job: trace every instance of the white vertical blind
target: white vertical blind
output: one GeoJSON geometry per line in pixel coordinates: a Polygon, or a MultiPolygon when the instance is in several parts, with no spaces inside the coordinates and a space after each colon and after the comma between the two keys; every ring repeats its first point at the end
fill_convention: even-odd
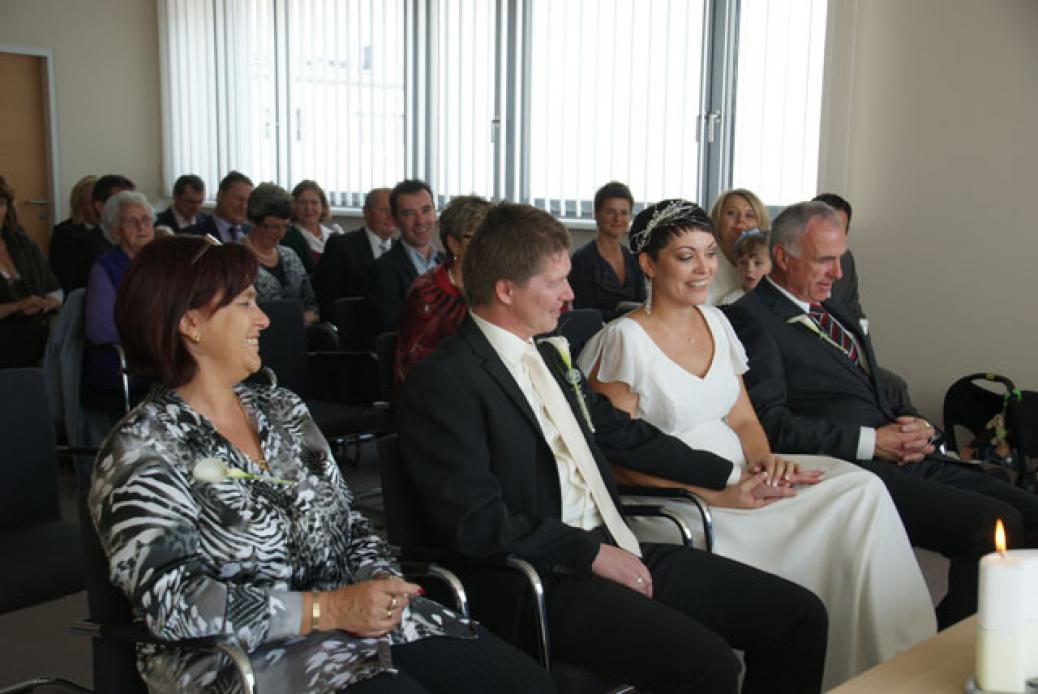
{"type": "Polygon", "coordinates": [[[492,121],[495,115],[496,3],[485,0],[436,0],[431,18],[433,42],[428,55],[433,67],[428,91],[433,116],[431,125],[437,145],[432,153],[432,175],[428,181],[440,198],[463,194],[494,195],[494,148],[492,138],[492,121]]]}
{"type": "MultiPolygon", "coordinates": [[[[736,0],[160,0],[166,186],[182,173],[202,174],[212,193],[219,178],[234,167],[258,181],[271,179],[288,188],[306,177],[319,181],[335,206],[360,206],[365,191],[410,177],[426,178],[442,201],[457,194],[505,195],[567,217],[590,218],[592,193],[609,179],[627,182],[639,203],[698,195],[700,146],[696,136],[702,91],[704,28],[707,5],[716,16],[736,0]]],[[[815,194],[827,0],[740,0],[733,152],[733,184],[755,189],[768,203],[784,203],[815,194]]]]}
{"type": "Polygon", "coordinates": [[[827,1],[823,0],[742,0],[739,28],[738,72],[736,94],[736,117],[734,135],[733,185],[751,189],[768,204],[786,204],[812,198],[816,195],[827,1]]]}
{"type": "Polygon", "coordinates": [[[331,205],[360,206],[363,192],[378,186],[390,186],[404,177],[407,141],[404,125],[405,92],[404,47],[404,0],[295,0],[287,4],[290,126],[288,133],[291,183],[307,178],[316,180],[328,191],[331,205]]]}
{"type": "Polygon", "coordinates": [[[613,178],[628,184],[637,201],[654,201],[669,197],[694,197],[697,189],[698,146],[695,135],[700,87],[704,11],[702,1],[656,0],[532,0],[532,50],[530,102],[530,202],[567,217],[591,217],[591,200],[596,189],[613,178]]]}

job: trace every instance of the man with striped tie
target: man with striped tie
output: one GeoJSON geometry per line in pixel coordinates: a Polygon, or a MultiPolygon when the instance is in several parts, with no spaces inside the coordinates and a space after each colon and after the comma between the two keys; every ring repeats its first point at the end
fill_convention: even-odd
{"type": "Polygon", "coordinates": [[[847,249],[846,237],[835,211],[823,202],[811,201],[790,206],[775,219],[771,231],[772,272],[756,289],[725,310],[749,354],[749,372],[744,376],[748,391],[773,450],[785,453],[826,454],[852,461],[882,477],[888,488],[914,545],[940,552],[950,559],[949,592],[936,611],[942,629],[976,611],[978,559],[990,550],[995,519],[1002,517],[1016,546],[1038,546],[1038,498],[935,452],[936,429],[907,404],[890,402],[877,382],[878,365],[870,341],[846,307],[829,297],[833,283],[842,276],[840,259],[847,249]]]}

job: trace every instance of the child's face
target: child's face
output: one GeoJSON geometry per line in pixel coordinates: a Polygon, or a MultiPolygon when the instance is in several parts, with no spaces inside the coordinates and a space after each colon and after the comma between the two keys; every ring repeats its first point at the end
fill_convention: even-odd
{"type": "Polygon", "coordinates": [[[737,264],[738,270],[740,274],[743,289],[748,292],[755,289],[760,280],[770,272],[772,266],[771,261],[768,255],[763,253],[757,253],[739,257],[737,264]]]}

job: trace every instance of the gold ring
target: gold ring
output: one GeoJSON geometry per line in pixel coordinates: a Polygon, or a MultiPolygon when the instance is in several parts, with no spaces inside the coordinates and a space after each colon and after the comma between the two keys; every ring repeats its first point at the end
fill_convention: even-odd
{"type": "Polygon", "coordinates": [[[398,600],[396,596],[392,596],[391,598],[391,602],[389,608],[390,612],[397,608],[398,600]]]}

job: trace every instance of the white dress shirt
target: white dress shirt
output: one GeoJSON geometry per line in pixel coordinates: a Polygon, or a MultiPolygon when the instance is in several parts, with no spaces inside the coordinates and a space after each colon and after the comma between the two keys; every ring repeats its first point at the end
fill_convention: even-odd
{"type": "Polygon", "coordinates": [[[374,259],[377,260],[383,254],[390,249],[392,242],[392,238],[383,239],[365,226],[364,230],[372,250],[374,259]]]}
{"type": "MultiPolygon", "coordinates": [[[[553,423],[544,414],[544,407],[535,392],[526,366],[522,361],[523,354],[532,341],[525,341],[514,334],[470,312],[475,323],[486,337],[519,387],[535,415],[542,432],[556,460],[562,501],[562,521],[571,526],[589,530],[603,525],[603,520],[591,494],[575,462],[553,423]]],[[[575,416],[568,408],[565,412],[553,413],[553,416],[575,416]]]]}

